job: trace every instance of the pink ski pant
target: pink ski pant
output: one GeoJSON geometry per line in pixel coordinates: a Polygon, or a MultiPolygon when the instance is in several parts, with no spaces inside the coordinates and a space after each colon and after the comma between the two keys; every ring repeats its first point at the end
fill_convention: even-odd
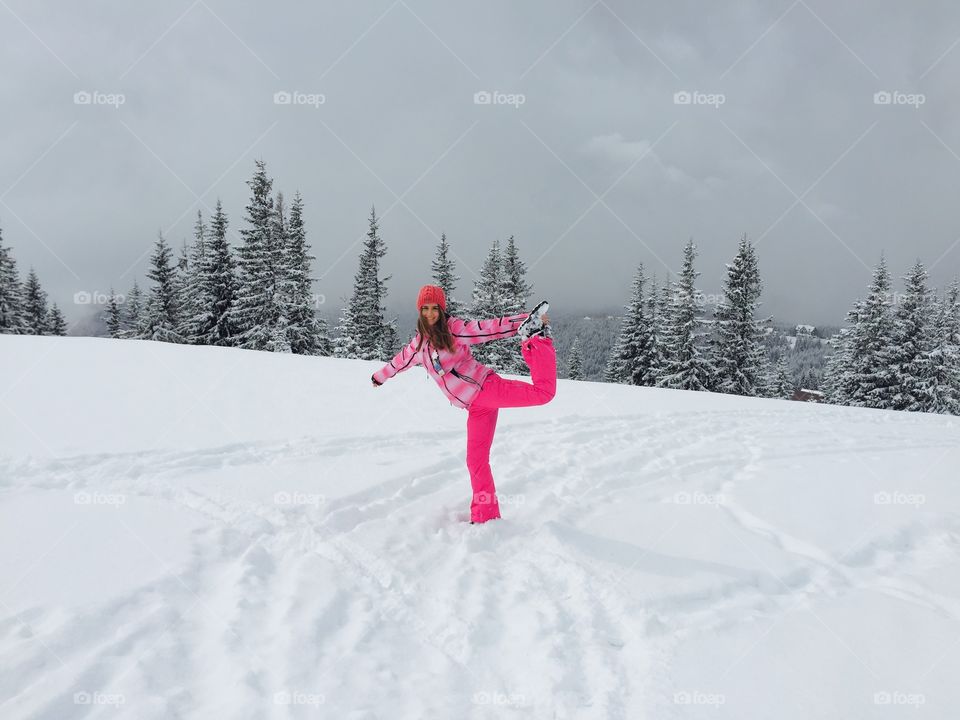
{"type": "Polygon", "coordinates": [[[480,523],[500,516],[494,481],[489,462],[490,449],[495,432],[499,408],[535,406],[547,403],[556,395],[556,356],[552,339],[537,335],[522,342],[521,353],[530,370],[532,384],[521,381],[505,379],[495,372],[490,374],[469,407],[467,423],[467,445],[466,462],[470,475],[473,493],[471,505],[471,520],[480,523]]]}

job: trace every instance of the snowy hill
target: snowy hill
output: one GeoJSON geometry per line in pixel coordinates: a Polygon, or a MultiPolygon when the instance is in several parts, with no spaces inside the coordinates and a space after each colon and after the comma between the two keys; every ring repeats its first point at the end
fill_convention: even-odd
{"type": "Polygon", "coordinates": [[[952,718],[960,702],[956,679],[960,666],[960,426],[957,419],[561,380],[555,400],[543,407],[502,410],[491,457],[504,518],[478,527],[463,522],[470,501],[465,455],[465,412],[450,406],[423,371],[415,368],[374,390],[368,379],[379,363],[101,339],[0,336],[0,717],[5,718],[506,718],[952,718]]]}

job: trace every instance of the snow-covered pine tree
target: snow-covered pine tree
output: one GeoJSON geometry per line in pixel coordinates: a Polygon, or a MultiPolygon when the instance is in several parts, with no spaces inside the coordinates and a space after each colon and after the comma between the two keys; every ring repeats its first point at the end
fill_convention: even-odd
{"type": "Polygon", "coordinates": [[[579,335],[574,340],[568,358],[568,371],[567,375],[570,380],[583,380],[583,359],[579,335]]]}
{"type": "Polygon", "coordinates": [[[117,301],[117,298],[113,287],[111,287],[109,297],[103,318],[106,324],[110,337],[116,339],[121,338],[123,331],[123,319],[120,305],[117,301]]]}
{"type": "MultiPolygon", "coordinates": [[[[527,269],[520,257],[514,236],[512,234],[508,239],[504,257],[503,287],[502,292],[504,305],[501,315],[511,315],[525,312],[529,307],[529,300],[534,286],[526,281],[527,269]]],[[[525,361],[522,355],[519,343],[504,343],[501,349],[505,356],[501,372],[506,372],[516,374],[525,374],[529,372],[525,361]]]]}
{"type": "Polygon", "coordinates": [[[358,333],[357,324],[354,318],[353,305],[350,299],[342,296],[342,312],[336,327],[337,335],[333,340],[334,356],[347,359],[357,359],[361,357],[362,349],[358,341],[358,333]]]}
{"type": "Polygon", "coordinates": [[[933,413],[959,415],[960,411],[960,348],[956,343],[958,331],[958,319],[956,315],[957,301],[960,294],[960,287],[955,283],[943,298],[935,296],[933,320],[930,324],[930,345],[929,362],[931,385],[931,401],[927,411],[933,413]]]}
{"type": "Polygon", "coordinates": [[[714,312],[714,335],[712,345],[712,361],[717,373],[715,389],[719,392],[748,396],[763,396],[767,385],[769,368],[763,343],[764,327],[773,317],[756,319],[762,288],[756,253],[753,246],[743,234],[740,239],[737,253],[732,264],[728,264],[723,298],[717,305],[714,312]]]}
{"type": "Polygon", "coordinates": [[[823,389],[827,402],[839,405],[850,405],[850,390],[852,386],[852,359],[851,355],[852,337],[852,329],[855,325],[857,317],[862,308],[862,303],[858,303],[847,313],[847,322],[851,327],[841,328],[837,334],[830,338],[829,343],[832,349],[832,353],[827,359],[824,376],[823,389]]]}
{"type": "Polygon", "coordinates": [[[24,288],[24,318],[30,334],[39,335],[47,335],[47,317],[48,311],[47,294],[42,288],[34,268],[31,267],[24,288]]]}
{"type": "Polygon", "coordinates": [[[264,162],[257,159],[255,175],[247,183],[252,193],[249,203],[246,207],[246,226],[239,231],[243,240],[238,252],[237,264],[238,274],[237,297],[232,309],[232,321],[237,329],[235,344],[245,349],[266,350],[274,334],[274,326],[279,316],[276,304],[276,290],[275,257],[273,237],[275,230],[275,211],[272,190],[273,180],[267,176],[264,162]]]}
{"type": "Polygon", "coordinates": [[[700,273],[694,270],[696,249],[692,239],[685,245],[683,266],[678,279],[673,285],[667,319],[667,330],[664,345],[665,366],[657,387],[702,391],[711,389],[714,381],[715,371],[710,359],[706,342],[708,333],[703,329],[709,324],[703,318],[704,300],[696,285],[696,279],[700,273]]]}
{"type": "Polygon", "coordinates": [[[632,285],[631,296],[621,323],[620,333],[610,353],[605,370],[605,379],[609,382],[640,385],[650,376],[651,364],[653,360],[652,329],[644,296],[644,290],[647,279],[644,274],[644,266],[639,264],[632,285]]]}
{"type": "Polygon", "coordinates": [[[391,324],[385,321],[386,282],[393,276],[380,277],[380,261],[386,254],[385,244],[379,234],[379,228],[374,206],[369,219],[369,227],[355,276],[353,293],[341,316],[337,337],[334,342],[334,356],[339,357],[387,361],[395,355],[396,329],[391,330],[391,324]]]}
{"type": "Polygon", "coordinates": [[[647,301],[647,314],[650,324],[650,364],[646,375],[642,378],[641,385],[652,387],[657,385],[664,372],[666,365],[665,354],[666,320],[670,297],[669,288],[669,276],[668,274],[663,286],[659,289],[655,275],[651,280],[651,291],[647,301]]]}
{"type": "Polygon", "coordinates": [[[202,212],[198,210],[194,231],[194,242],[189,251],[189,258],[183,261],[185,268],[182,272],[182,281],[180,285],[180,333],[189,344],[204,344],[212,324],[211,300],[206,275],[207,264],[206,257],[207,227],[203,221],[202,212]]]}
{"type": "Polygon", "coordinates": [[[2,228],[0,228],[0,333],[7,334],[26,334],[30,332],[28,325],[24,317],[24,304],[23,291],[16,265],[11,248],[3,246],[2,228]]]}
{"type": "MultiPolygon", "coordinates": [[[[472,298],[468,319],[486,319],[505,316],[508,299],[504,296],[505,280],[505,268],[499,240],[495,239],[492,243],[472,291],[472,298]]],[[[506,343],[494,341],[471,346],[472,353],[477,360],[499,372],[508,372],[506,368],[511,366],[511,352],[506,343]]]]}
{"type": "Polygon", "coordinates": [[[776,373],[773,387],[770,394],[775,398],[784,399],[791,399],[794,389],[792,380],[790,378],[785,354],[781,352],[776,365],[776,373]]]}
{"type": "Polygon", "coordinates": [[[892,382],[878,388],[877,395],[883,407],[887,409],[926,412],[933,403],[934,371],[931,365],[931,353],[933,349],[933,340],[930,328],[932,307],[930,290],[927,286],[927,272],[919,259],[905,278],[905,291],[895,313],[891,341],[881,352],[883,363],[892,373],[892,382]]]}
{"type": "Polygon", "coordinates": [[[207,287],[207,301],[209,305],[210,322],[204,341],[207,345],[228,346],[233,344],[237,332],[234,309],[237,297],[237,279],[234,258],[227,239],[228,219],[223,210],[221,202],[218,197],[205,248],[203,273],[204,283],[207,287]]]}
{"type": "Polygon", "coordinates": [[[289,264],[287,256],[287,249],[289,241],[288,232],[288,222],[283,193],[278,191],[275,199],[273,219],[271,227],[269,256],[270,260],[269,276],[273,278],[273,311],[270,315],[267,325],[270,329],[270,338],[263,349],[272,352],[291,353],[291,346],[289,337],[291,304],[294,294],[292,278],[289,274],[289,264]]]}
{"type": "Polygon", "coordinates": [[[944,305],[945,317],[943,321],[944,356],[943,361],[948,369],[947,373],[952,391],[948,400],[944,402],[945,411],[960,415],[960,280],[955,280],[946,295],[944,305]]]}
{"type": "Polygon", "coordinates": [[[833,358],[828,370],[832,377],[830,381],[832,401],[853,406],[883,409],[888,407],[889,397],[885,397],[885,389],[893,385],[895,380],[883,355],[892,342],[893,320],[891,309],[891,282],[885,259],[882,255],[875,271],[866,300],[857,301],[847,317],[849,330],[840,340],[837,350],[837,357],[833,358]]]}
{"type": "Polygon", "coordinates": [[[145,337],[152,340],[165,342],[182,343],[184,339],[177,333],[178,313],[176,293],[176,269],[171,263],[172,250],[166,243],[161,232],[159,232],[151,260],[151,268],[147,274],[148,278],[154,281],[147,304],[146,312],[145,337]]]}
{"type": "Polygon", "coordinates": [[[446,301],[446,313],[451,316],[462,317],[466,309],[455,297],[456,282],[461,279],[455,272],[454,260],[450,256],[450,248],[444,233],[442,233],[436,254],[431,264],[432,276],[433,283],[444,290],[446,301]]]}
{"type": "Polygon", "coordinates": [[[303,199],[298,190],[291,207],[287,233],[286,264],[285,278],[290,296],[287,300],[289,323],[287,331],[291,352],[298,354],[329,356],[333,351],[326,320],[317,314],[312,290],[311,261],[315,259],[310,253],[303,217],[303,199]]]}
{"type": "Polygon", "coordinates": [[[142,338],[145,332],[144,327],[145,322],[144,313],[144,303],[143,294],[135,277],[133,286],[129,293],[124,304],[122,317],[123,323],[123,332],[122,337],[127,338],[142,338]]]}
{"type": "Polygon", "coordinates": [[[49,334],[55,336],[66,336],[67,332],[67,325],[63,315],[56,303],[52,303],[48,315],[47,323],[49,330],[49,334]]]}

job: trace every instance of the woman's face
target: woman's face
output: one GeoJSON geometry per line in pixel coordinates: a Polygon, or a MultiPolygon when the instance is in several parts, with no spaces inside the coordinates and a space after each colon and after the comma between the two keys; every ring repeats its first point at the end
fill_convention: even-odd
{"type": "Polygon", "coordinates": [[[439,317],[439,304],[427,304],[421,307],[421,314],[429,326],[433,326],[437,321],[439,317]]]}

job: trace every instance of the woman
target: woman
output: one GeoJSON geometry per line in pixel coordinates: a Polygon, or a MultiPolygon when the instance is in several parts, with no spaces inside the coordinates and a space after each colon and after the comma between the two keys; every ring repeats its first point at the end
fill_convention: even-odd
{"type": "Polygon", "coordinates": [[[391,361],[372,375],[373,386],[378,387],[388,379],[414,365],[422,365],[453,405],[468,410],[466,462],[472,483],[471,524],[501,517],[488,456],[495,431],[499,408],[543,405],[554,397],[556,389],[556,356],[545,310],[547,303],[541,303],[532,312],[485,320],[465,320],[447,315],[444,290],[438,286],[426,285],[419,292],[417,302],[419,315],[416,335],[391,361]],[[473,359],[469,345],[509,338],[519,334],[521,338],[521,353],[530,370],[532,384],[502,378],[497,372],[473,359]]]}

